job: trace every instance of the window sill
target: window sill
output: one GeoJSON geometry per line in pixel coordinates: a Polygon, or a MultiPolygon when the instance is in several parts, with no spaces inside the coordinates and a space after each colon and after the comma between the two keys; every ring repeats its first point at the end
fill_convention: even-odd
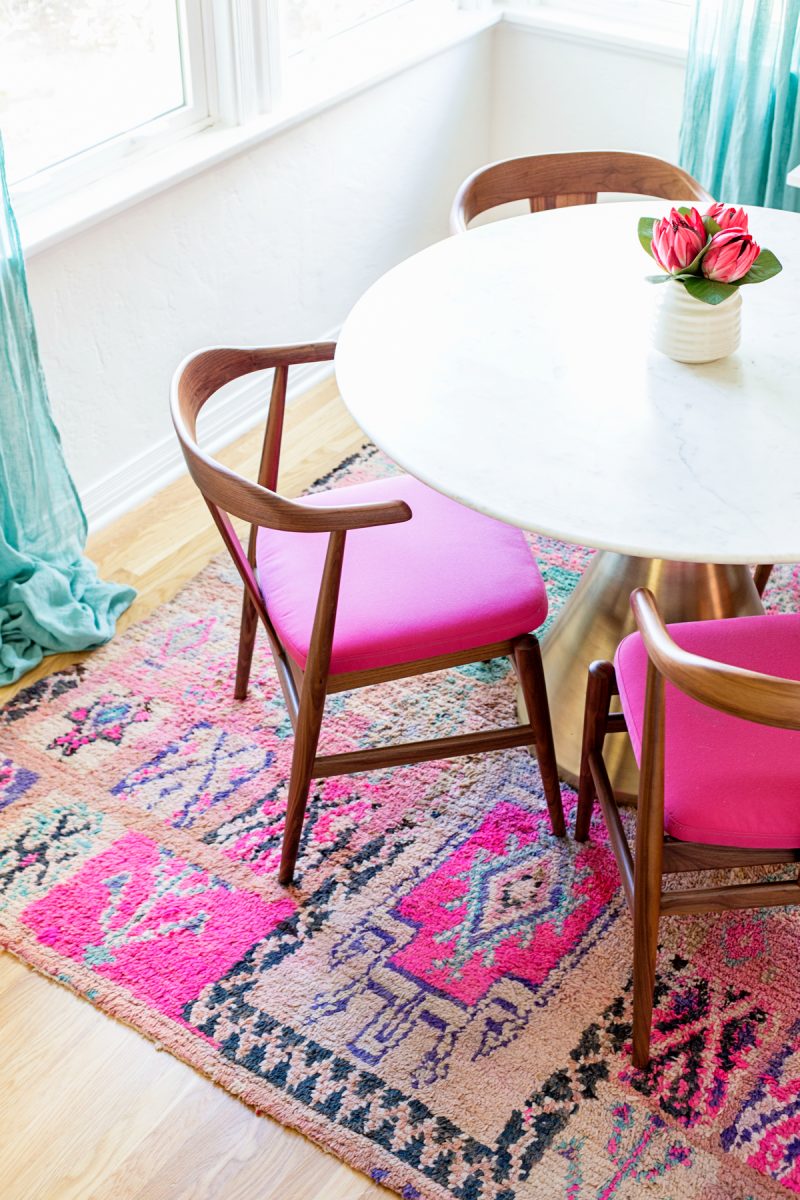
{"type": "Polygon", "coordinates": [[[592,45],[606,45],[619,52],[684,64],[688,53],[688,39],[679,32],[645,24],[637,25],[632,22],[623,23],[598,17],[587,12],[570,12],[544,8],[516,9],[509,5],[504,9],[503,22],[513,28],[537,32],[563,40],[592,45]]]}
{"type": "Polygon", "coordinates": [[[313,92],[301,84],[301,76],[287,80],[286,99],[280,109],[244,125],[232,127],[212,126],[195,133],[41,207],[17,215],[23,247],[28,258],[164,190],[284,132],[345,101],[489,29],[502,19],[500,11],[451,11],[427,21],[420,8],[405,21],[397,20],[398,38],[382,39],[383,56],[368,53],[365,39],[354,40],[352,53],[328,56],[338,64],[334,72],[319,71],[319,58],[307,77],[316,79],[313,92]],[[386,41],[390,41],[390,56],[385,55],[386,41]],[[362,72],[354,77],[354,66],[362,72]]]}

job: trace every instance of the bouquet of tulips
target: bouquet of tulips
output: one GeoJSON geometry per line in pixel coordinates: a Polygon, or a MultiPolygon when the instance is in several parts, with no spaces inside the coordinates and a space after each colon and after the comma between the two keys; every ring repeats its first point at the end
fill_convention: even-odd
{"type": "Polygon", "coordinates": [[[749,232],[747,215],[743,209],[716,203],[702,216],[696,207],[673,208],[667,218],[640,218],[637,234],[643,247],[656,261],[666,274],[647,276],[652,283],[673,279],[682,283],[691,296],[708,304],[717,305],[733,294],[743,284],[763,282],[781,271],[781,264],[772,252],[759,246],[749,232]]]}

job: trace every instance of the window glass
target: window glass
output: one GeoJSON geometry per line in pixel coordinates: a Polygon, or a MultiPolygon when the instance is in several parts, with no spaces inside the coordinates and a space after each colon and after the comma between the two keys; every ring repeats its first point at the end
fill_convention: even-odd
{"type": "Polygon", "coordinates": [[[405,4],[409,0],[284,0],[285,54],[292,55],[307,49],[335,35],[405,4]]]}
{"type": "Polygon", "coordinates": [[[4,137],[10,178],[18,181],[141,125],[186,104],[181,55],[181,22],[175,0],[0,0],[0,128],[4,137]]]}

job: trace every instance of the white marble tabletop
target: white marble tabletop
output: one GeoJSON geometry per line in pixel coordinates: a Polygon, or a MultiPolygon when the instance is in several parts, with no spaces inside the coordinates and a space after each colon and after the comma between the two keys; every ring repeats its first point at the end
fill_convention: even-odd
{"type": "Polygon", "coordinates": [[[345,323],[336,354],[336,375],[345,403],[367,434],[406,470],[442,492],[510,523],[571,542],[648,557],[723,563],[800,561],[800,215],[751,207],[750,228],[757,240],[777,253],[785,269],[776,279],[743,289],[742,346],[730,358],[706,365],[681,365],[651,349],[649,329],[659,289],[644,278],[656,268],[637,242],[637,219],[669,210],[665,202],[641,200],[569,208],[496,222],[440,242],[400,264],[364,293],[345,323]]]}

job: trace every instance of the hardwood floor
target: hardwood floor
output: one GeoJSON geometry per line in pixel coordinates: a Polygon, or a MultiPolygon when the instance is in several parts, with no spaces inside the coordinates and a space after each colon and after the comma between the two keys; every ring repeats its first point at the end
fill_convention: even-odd
{"type": "MultiPolygon", "coordinates": [[[[8,954],[0,955],[0,1196],[5,1200],[376,1200],[391,1194],[269,1118],[258,1116],[220,1088],[81,999],[42,978],[8,954]]],[[[88,550],[105,577],[131,582],[140,594],[120,623],[120,632],[170,598],[221,549],[221,541],[193,484],[184,477],[91,539],[88,550]]],[[[302,397],[289,410],[280,490],[294,496],[365,442],[343,406],[331,382],[302,397]]],[[[260,446],[257,430],[219,456],[232,467],[255,476],[260,446]]],[[[88,655],[53,655],[17,685],[0,690],[0,704],[32,681],[88,655]]]]}

